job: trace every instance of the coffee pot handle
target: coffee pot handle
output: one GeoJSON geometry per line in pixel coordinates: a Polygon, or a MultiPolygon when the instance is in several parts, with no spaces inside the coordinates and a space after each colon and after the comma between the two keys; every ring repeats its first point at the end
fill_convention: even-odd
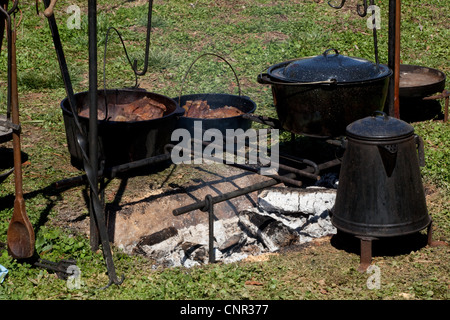
{"type": "Polygon", "coordinates": [[[415,140],[417,147],[418,152],[419,166],[424,167],[425,165],[425,160],[424,145],[423,140],[419,135],[415,135],[415,140]]]}

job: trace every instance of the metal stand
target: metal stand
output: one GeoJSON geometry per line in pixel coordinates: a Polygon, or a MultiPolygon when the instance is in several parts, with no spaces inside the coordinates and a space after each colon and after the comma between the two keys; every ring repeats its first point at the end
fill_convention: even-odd
{"type": "MultiPolygon", "coordinates": [[[[369,237],[357,236],[360,240],[360,264],[357,270],[361,272],[365,272],[372,262],[372,244],[373,240],[377,240],[377,238],[369,237]]],[[[427,227],[427,245],[432,247],[443,246],[448,246],[448,243],[441,241],[433,241],[432,236],[432,220],[427,227]]]]}
{"type": "MultiPolygon", "coordinates": [[[[173,215],[176,216],[190,212],[198,209],[204,212],[208,211],[209,233],[209,263],[215,263],[214,240],[214,204],[229,200],[236,197],[243,195],[266,188],[280,183],[280,181],[275,178],[270,180],[256,184],[224,194],[214,197],[208,194],[203,201],[199,201],[195,203],[173,210],[173,215]]],[[[292,179],[295,178],[295,174],[291,173],[286,176],[280,176],[292,179]]]]}
{"type": "Polygon", "coordinates": [[[445,124],[448,120],[449,105],[449,101],[450,93],[448,90],[444,90],[443,92],[437,95],[426,97],[422,99],[424,100],[428,100],[445,99],[444,115],[444,119],[443,121],[445,124]]]}
{"type": "Polygon", "coordinates": [[[357,270],[364,273],[371,264],[372,260],[372,240],[376,240],[375,238],[367,237],[359,237],[360,239],[360,264],[357,270]]]}
{"type": "Polygon", "coordinates": [[[427,245],[432,246],[430,247],[444,246],[448,246],[448,243],[443,241],[433,241],[432,236],[432,228],[433,222],[432,220],[427,228],[427,245]]]}
{"type": "Polygon", "coordinates": [[[104,207],[99,196],[99,183],[98,170],[99,166],[98,157],[98,111],[97,72],[97,4],[96,0],[88,0],[88,13],[89,55],[89,135],[89,159],[84,161],[85,170],[88,178],[91,190],[90,194],[91,240],[91,247],[95,250],[98,246],[98,233],[101,241],[104,256],[108,272],[109,282],[104,288],[108,287],[112,284],[120,285],[124,281],[124,276],[119,280],[116,274],[115,267],[112,255],[106,223],[104,207]]]}
{"type": "MultiPolygon", "coordinates": [[[[78,129],[77,138],[83,157],[83,163],[86,174],[83,177],[82,181],[87,181],[90,188],[90,201],[89,206],[91,226],[90,227],[90,241],[92,250],[97,250],[101,242],[108,271],[109,283],[106,287],[112,284],[118,284],[122,283],[123,279],[119,280],[116,276],[115,268],[112,256],[106,224],[103,199],[100,194],[103,183],[103,177],[100,173],[104,172],[103,163],[99,161],[98,152],[98,113],[97,66],[97,0],[88,0],[89,71],[89,132],[84,132],[78,120],[78,113],[70,78],[53,12],[56,0],[44,0],[45,9],[44,14],[48,20],[64,83],[71,110],[74,117],[75,123],[78,129]]],[[[132,68],[136,76],[145,74],[147,70],[149,53],[149,44],[151,28],[151,23],[152,7],[153,1],[149,0],[149,2],[144,68],[142,72],[137,70],[137,61],[134,61],[132,68]]]]}
{"type": "MultiPolygon", "coordinates": [[[[387,101],[387,107],[389,115],[396,118],[400,118],[399,109],[399,85],[400,63],[400,24],[401,4],[401,0],[389,0],[389,21],[388,26],[389,30],[388,39],[388,67],[394,71],[389,83],[387,101]]],[[[357,4],[357,14],[362,17],[366,16],[368,8],[367,0],[363,0],[363,5],[357,4]]],[[[375,55],[376,62],[378,63],[377,35],[375,25],[373,31],[375,55]]],[[[341,9],[344,5],[346,0],[341,0],[340,5],[333,5],[332,1],[328,1],[328,4],[335,9],[341,9]]],[[[373,5],[375,1],[371,0],[369,4],[373,5]]]]}
{"type": "Polygon", "coordinates": [[[205,207],[200,210],[204,212],[208,211],[209,233],[209,263],[215,263],[214,239],[214,204],[212,198],[212,196],[208,194],[205,198],[205,203],[206,203],[205,207]]]}

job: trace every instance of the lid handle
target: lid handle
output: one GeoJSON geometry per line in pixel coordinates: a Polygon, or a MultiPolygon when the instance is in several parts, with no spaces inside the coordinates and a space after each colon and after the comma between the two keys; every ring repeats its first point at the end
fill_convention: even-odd
{"type": "Polygon", "coordinates": [[[381,111],[377,111],[379,110],[375,111],[374,111],[372,115],[374,117],[381,116],[379,117],[383,116],[386,119],[388,119],[388,116],[385,112],[381,111]]]}
{"type": "Polygon", "coordinates": [[[334,51],[335,52],[335,56],[339,55],[339,54],[338,50],[334,48],[332,48],[325,50],[323,53],[323,54],[326,58],[328,56],[330,51],[334,51]]]}

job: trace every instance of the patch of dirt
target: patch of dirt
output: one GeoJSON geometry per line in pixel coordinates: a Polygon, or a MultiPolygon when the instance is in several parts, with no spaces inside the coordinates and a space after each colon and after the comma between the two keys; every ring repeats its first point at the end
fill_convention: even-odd
{"type": "Polygon", "coordinates": [[[272,256],[276,256],[280,254],[279,253],[273,252],[274,253],[268,252],[269,253],[265,253],[255,256],[249,256],[241,261],[246,262],[265,262],[269,261],[272,256]]]}
{"type": "Polygon", "coordinates": [[[264,43],[277,42],[277,41],[281,42],[286,41],[289,37],[289,36],[281,32],[277,31],[269,31],[271,32],[266,32],[261,35],[262,38],[264,43]]]}

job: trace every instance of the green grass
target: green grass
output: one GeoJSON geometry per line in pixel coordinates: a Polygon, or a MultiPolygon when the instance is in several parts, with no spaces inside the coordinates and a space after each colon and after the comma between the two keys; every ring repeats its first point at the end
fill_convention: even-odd
{"type": "MultiPolygon", "coordinates": [[[[60,105],[65,93],[47,21],[42,14],[36,16],[33,1],[21,1],[23,19],[18,29],[17,46],[19,96],[23,129],[23,150],[29,155],[29,161],[24,167],[24,190],[28,214],[36,232],[36,250],[45,259],[76,258],[82,273],[81,289],[69,290],[65,281],[56,278],[55,274],[12,259],[3,248],[0,252],[0,264],[9,269],[9,274],[0,287],[0,299],[165,299],[169,300],[196,299],[320,299],[329,300],[392,299],[449,300],[449,276],[448,251],[446,247],[424,248],[394,255],[380,255],[373,259],[383,274],[380,290],[368,290],[366,283],[369,275],[355,271],[360,259],[356,253],[338,249],[326,242],[297,251],[273,255],[268,261],[210,265],[188,269],[182,268],[152,269],[151,262],[141,257],[125,255],[114,247],[114,259],[118,275],[125,274],[123,285],[98,290],[109,281],[101,251],[91,252],[88,237],[52,224],[63,204],[83,215],[89,214],[83,198],[84,186],[58,192],[52,186],[52,182],[81,174],[70,166],[60,105]],[[247,281],[256,281],[256,286],[247,281]]],[[[238,76],[242,93],[257,102],[257,114],[275,116],[270,88],[256,83],[256,76],[270,65],[287,59],[320,54],[327,48],[338,48],[340,53],[374,60],[372,34],[366,27],[366,19],[357,15],[353,4],[347,4],[341,11],[330,8],[325,1],[274,1],[270,0],[208,1],[178,1],[155,1],[148,73],[139,78],[140,87],[172,97],[181,93],[219,92],[237,93],[236,79],[227,64],[211,56],[202,57],[190,70],[183,88],[181,84],[191,63],[203,53],[217,53],[232,65],[238,76]]],[[[402,63],[430,66],[449,73],[449,21],[444,13],[450,1],[438,0],[423,2],[404,0],[402,4],[402,63]]],[[[426,165],[421,171],[429,193],[429,211],[433,218],[435,237],[448,240],[450,228],[450,124],[435,119],[412,124],[425,143],[426,165]]],[[[99,0],[98,30],[99,88],[103,87],[103,58],[106,30],[112,26],[120,30],[132,60],[137,59],[141,70],[144,56],[147,7],[135,1],[113,1],[99,0]]],[[[57,3],[56,16],[75,92],[88,90],[87,2],[62,0],[57,3]],[[70,4],[79,4],[82,14],[81,29],[68,29],[65,24],[68,16],[64,9],[70,4]]],[[[134,77],[117,36],[112,33],[108,46],[105,76],[108,88],[133,86],[134,77]]],[[[0,243],[6,243],[6,232],[11,215],[14,196],[14,182],[11,176],[0,186],[0,243]]],[[[380,61],[387,64],[387,1],[377,3],[382,9],[382,28],[379,32],[380,61]]],[[[0,57],[0,113],[6,111],[6,52],[5,41],[0,57]]],[[[118,182],[112,181],[107,191],[114,192],[118,182]]],[[[10,142],[0,147],[11,147],[10,142]]]]}

